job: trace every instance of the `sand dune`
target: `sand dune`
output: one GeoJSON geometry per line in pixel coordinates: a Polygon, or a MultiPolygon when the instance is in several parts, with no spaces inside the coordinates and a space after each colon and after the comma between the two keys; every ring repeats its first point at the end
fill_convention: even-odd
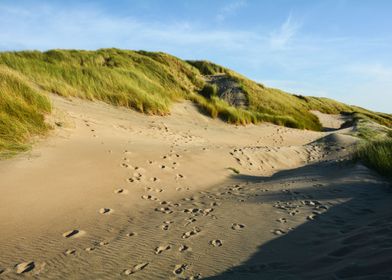
{"type": "MultiPolygon", "coordinates": [[[[235,126],[205,117],[189,102],[175,105],[169,117],[147,116],[132,111],[103,104],[52,97],[56,112],[51,120],[57,127],[51,136],[38,142],[31,152],[0,163],[0,279],[19,279],[23,276],[41,279],[336,279],[388,279],[392,269],[388,265],[392,258],[390,233],[392,220],[389,210],[392,196],[387,182],[363,166],[350,163],[347,158],[356,139],[348,135],[350,129],[319,132],[291,129],[268,124],[245,126],[235,126]]],[[[325,127],[337,129],[342,121],[329,119],[325,127]]]]}

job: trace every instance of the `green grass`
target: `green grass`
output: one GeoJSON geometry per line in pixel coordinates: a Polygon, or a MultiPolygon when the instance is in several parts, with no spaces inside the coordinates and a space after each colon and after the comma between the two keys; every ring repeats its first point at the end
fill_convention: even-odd
{"type": "Polygon", "coordinates": [[[375,170],[379,173],[392,178],[392,129],[380,124],[376,123],[372,117],[362,113],[352,113],[354,129],[353,134],[362,139],[357,146],[354,155],[354,160],[363,162],[367,166],[375,170]]]}
{"type": "Polygon", "coordinates": [[[392,115],[376,113],[360,108],[343,104],[329,99],[291,95],[280,90],[266,87],[224,67],[205,61],[185,61],[165,53],[111,49],[101,49],[96,51],[68,50],[5,52],[0,53],[1,80],[0,89],[2,94],[0,112],[1,116],[0,139],[0,152],[24,149],[24,145],[33,135],[42,134],[48,129],[44,122],[44,115],[51,110],[44,93],[49,92],[66,97],[75,97],[91,100],[99,100],[117,106],[127,107],[143,113],[163,115],[170,113],[170,107],[174,102],[185,99],[195,102],[203,112],[214,118],[219,118],[232,124],[243,124],[269,122],[285,126],[303,129],[320,130],[321,126],[317,118],[308,110],[318,110],[325,113],[358,112],[381,124],[392,127],[392,115]],[[204,75],[226,74],[238,83],[249,101],[249,108],[237,108],[218,98],[216,88],[206,83],[204,75]],[[33,101],[26,101],[30,97],[33,101]]]}
{"type": "Polygon", "coordinates": [[[171,102],[182,99],[194,91],[194,87],[203,83],[197,80],[197,72],[190,66],[171,56],[164,54],[155,54],[155,58],[142,52],[125,51],[114,49],[106,49],[95,51],[76,51],[54,50],[42,53],[37,51],[31,52],[9,52],[0,54],[0,64],[4,64],[23,74],[36,84],[45,90],[63,96],[74,96],[90,100],[100,100],[115,105],[128,107],[149,114],[168,114],[171,102]]]}
{"type": "Polygon", "coordinates": [[[371,141],[361,145],[357,150],[355,156],[356,159],[361,161],[367,166],[377,171],[381,174],[392,178],[392,139],[390,138],[382,140],[375,141],[371,141]]]}
{"type": "Polygon", "coordinates": [[[26,79],[19,74],[4,66],[0,65],[0,158],[8,157],[18,152],[28,149],[28,143],[32,136],[44,134],[49,128],[45,121],[45,115],[51,111],[51,106],[49,100],[32,87],[26,79]]]}

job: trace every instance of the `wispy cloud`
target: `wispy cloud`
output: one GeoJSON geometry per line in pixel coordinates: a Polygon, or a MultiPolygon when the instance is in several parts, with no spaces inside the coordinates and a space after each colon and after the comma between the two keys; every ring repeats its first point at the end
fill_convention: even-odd
{"type": "Polygon", "coordinates": [[[302,25],[300,22],[293,19],[292,14],[289,14],[289,15],[285,21],[283,22],[279,28],[271,33],[269,39],[270,46],[274,49],[283,49],[287,48],[289,44],[294,37],[298,32],[302,25]]]}
{"type": "Polygon", "coordinates": [[[255,34],[251,32],[220,29],[207,29],[185,21],[167,22],[148,22],[132,17],[115,17],[105,14],[99,9],[91,7],[87,10],[81,11],[71,8],[61,10],[49,6],[26,9],[13,7],[13,9],[0,5],[0,27],[4,32],[0,32],[0,48],[12,50],[14,48],[32,48],[44,50],[51,48],[82,48],[93,49],[103,47],[118,47],[136,49],[154,49],[158,48],[163,51],[170,51],[170,47],[193,46],[218,46],[222,49],[229,48],[233,50],[241,48],[254,39],[255,34]]]}
{"type": "MultiPolygon", "coordinates": [[[[141,17],[107,13],[101,6],[92,4],[87,8],[77,4],[59,7],[51,2],[45,4],[25,5],[7,4],[0,2],[0,50],[34,49],[45,50],[55,48],[91,49],[114,47],[129,49],[141,49],[167,52],[186,59],[208,59],[224,65],[255,79],[266,82],[266,86],[273,86],[299,94],[327,96],[352,103],[391,112],[392,73],[390,51],[391,39],[384,36],[378,37],[327,36],[311,33],[311,29],[291,14],[272,32],[270,26],[261,28],[256,26],[246,29],[228,27],[224,24],[219,25],[178,19],[171,20],[152,20],[141,17]],[[380,57],[378,53],[388,54],[380,57]]],[[[245,5],[246,1],[235,1],[222,8],[218,16],[223,20],[232,15],[245,5]]]]}
{"type": "Polygon", "coordinates": [[[237,0],[235,1],[230,3],[222,7],[218,12],[216,16],[216,20],[219,22],[221,22],[225,20],[228,17],[236,13],[239,9],[243,8],[247,4],[246,0],[237,0]]]}

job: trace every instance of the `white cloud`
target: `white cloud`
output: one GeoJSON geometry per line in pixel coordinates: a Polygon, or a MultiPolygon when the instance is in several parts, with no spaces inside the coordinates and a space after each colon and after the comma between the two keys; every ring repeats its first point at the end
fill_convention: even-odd
{"type": "Polygon", "coordinates": [[[216,16],[216,20],[219,22],[221,22],[225,20],[228,17],[234,14],[240,9],[245,6],[246,6],[246,0],[237,0],[226,5],[219,10],[216,16]]]}
{"type": "Polygon", "coordinates": [[[270,34],[269,41],[271,48],[276,49],[283,49],[287,48],[289,44],[294,37],[298,32],[301,27],[301,24],[297,21],[293,20],[291,13],[287,18],[281,25],[279,28],[270,34]]]}

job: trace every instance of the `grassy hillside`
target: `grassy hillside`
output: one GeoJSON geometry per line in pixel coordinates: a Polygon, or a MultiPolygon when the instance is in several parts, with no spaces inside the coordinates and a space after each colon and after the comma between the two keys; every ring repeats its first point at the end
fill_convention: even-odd
{"type": "Polygon", "coordinates": [[[321,126],[318,120],[309,110],[318,110],[325,113],[360,112],[382,124],[392,126],[392,116],[384,114],[378,114],[359,108],[350,106],[331,100],[323,98],[296,96],[256,83],[233,71],[206,61],[184,61],[168,54],[114,49],[103,49],[95,51],[66,50],[7,52],[0,53],[1,102],[0,113],[2,117],[0,127],[0,151],[15,151],[23,148],[23,144],[32,135],[44,133],[47,128],[43,121],[45,113],[49,113],[50,106],[44,92],[49,92],[64,96],[71,96],[91,100],[100,100],[118,106],[128,107],[147,114],[168,114],[172,103],[184,99],[191,100],[199,105],[200,109],[212,117],[218,117],[228,122],[238,124],[256,123],[266,121],[281,125],[305,129],[319,130],[321,126]],[[204,96],[199,94],[209,89],[204,76],[222,73],[237,81],[249,101],[249,108],[235,108],[215,95],[204,96]]]}
{"type": "MultiPolygon", "coordinates": [[[[231,70],[207,61],[187,61],[196,68],[204,75],[211,75],[224,74],[229,76],[238,81],[244,91],[248,97],[250,105],[249,111],[256,115],[262,113],[274,117],[278,116],[291,118],[292,122],[286,123],[274,122],[283,125],[315,130],[319,130],[321,127],[316,117],[308,111],[312,110],[317,110],[329,114],[338,114],[342,112],[351,113],[360,113],[378,123],[392,128],[392,115],[377,113],[355,106],[350,106],[340,102],[331,99],[320,97],[311,97],[289,94],[278,89],[270,88],[258,83],[256,83],[237,73],[231,70]]],[[[260,121],[265,120],[261,117],[260,121]]]]}

